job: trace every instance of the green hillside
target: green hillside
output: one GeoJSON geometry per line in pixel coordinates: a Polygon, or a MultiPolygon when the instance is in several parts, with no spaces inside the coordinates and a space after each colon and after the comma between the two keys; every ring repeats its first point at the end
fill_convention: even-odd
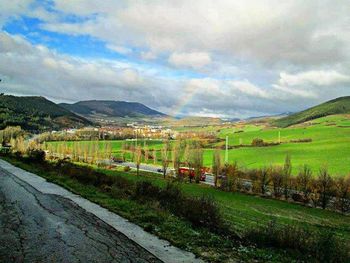
{"type": "Polygon", "coordinates": [[[7,95],[0,95],[0,130],[8,126],[21,126],[24,130],[41,131],[49,129],[56,129],[72,127],[79,127],[79,126],[91,124],[89,121],[59,106],[43,97],[36,96],[22,97],[7,95]]]}
{"type": "Polygon", "coordinates": [[[301,123],[323,117],[336,114],[346,114],[350,113],[350,96],[342,97],[327,102],[308,109],[277,120],[272,123],[279,127],[287,127],[292,125],[301,123]]]}

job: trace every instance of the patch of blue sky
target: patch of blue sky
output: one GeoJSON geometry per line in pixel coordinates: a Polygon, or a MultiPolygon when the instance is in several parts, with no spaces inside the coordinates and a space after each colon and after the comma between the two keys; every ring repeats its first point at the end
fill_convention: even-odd
{"type": "MultiPolygon", "coordinates": [[[[43,45],[59,53],[89,60],[90,59],[117,61],[129,64],[143,71],[147,71],[155,75],[167,78],[181,79],[198,78],[206,77],[205,73],[189,69],[175,68],[169,66],[166,55],[161,55],[157,58],[153,60],[144,60],[140,58],[140,53],[145,50],[141,49],[143,48],[127,47],[133,51],[129,54],[123,54],[107,48],[107,43],[87,35],[73,35],[48,31],[41,28],[42,21],[38,19],[24,16],[18,19],[10,20],[2,29],[11,34],[24,36],[29,42],[35,45],[43,45]]],[[[71,19],[76,19],[72,17],[71,19]]]]}

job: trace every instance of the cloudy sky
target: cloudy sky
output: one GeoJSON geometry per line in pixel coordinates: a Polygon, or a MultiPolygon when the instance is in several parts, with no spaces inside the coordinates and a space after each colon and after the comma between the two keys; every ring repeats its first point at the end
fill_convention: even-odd
{"type": "Polygon", "coordinates": [[[0,2],[0,64],[1,92],[22,95],[41,95],[58,102],[74,102],[80,100],[99,99],[137,101],[169,114],[229,117],[245,117],[296,111],[339,96],[350,95],[350,4],[348,0],[329,1],[325,0],[244,0],[143,0],[8,0],[0,2]]]}

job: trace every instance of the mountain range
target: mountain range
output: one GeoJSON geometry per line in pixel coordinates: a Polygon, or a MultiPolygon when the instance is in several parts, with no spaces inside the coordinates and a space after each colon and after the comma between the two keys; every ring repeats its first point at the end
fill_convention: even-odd
{"type": "Polygon", "coordinates": [[[0,94],[0,130],[8,126],[21,126],[24,130],[41,131],[51,129],[57,129],[73,127],[80,127],[93,124],[89,120],[77,115],[66,109],[43,97],[37,96],[26,96],[21,97],[9,95],[0,94]]]}
{"type": "MultiPolygon", "coordinates": [[[[37,96],[22,96],[24,97],[0,94],[0,129],[10,126],[21,126],[24,130],[41,131],[52,129],[75,128],[92,125],[96,122],[104,123],[100,121],[105,119],[107,124],[111,119],[113,124],[120,125],[127,123],[133,120],[141,120],[147,118],[155,121],[174,126],[185,126],[202,125],[210,123],[219,124],[223,121],[219,119],[198,117],[193,119],[189,117],[177,120],[158,111],[152,109],[140,103],[134,102],[99,100],[82,101],[72,104],[65,103],[57,104],[43,97],[37,96]]],[[[313,107],[303,111],[284,117],[272,120],[272,124],[279,127],[286,127],[330,115],[339,114],[350,114],[350,96],[338,98],[313,107]]]]}

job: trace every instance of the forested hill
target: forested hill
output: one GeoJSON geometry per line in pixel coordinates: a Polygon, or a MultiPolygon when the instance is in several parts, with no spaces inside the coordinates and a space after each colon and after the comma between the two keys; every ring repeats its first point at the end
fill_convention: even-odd
{"type": "Polygon", "coordinates": [[[287,127],[292,125],[301,123],[322,117],[330,115],[339,114],[350,114],[350,95],[345,97],[340,97],[338,98],[313,107],[303,111],[288,116],[277,120],[273,123],[277,126],[282,127],[287,127]]]}
{"type": "Polygon", "coordinates": [[[88,101],[82,101],[72,104],[62,103],[61,106],[67,109],[80,115],[88,117],[98,114],[103,115],[110,117],[145,117],[143,116],[152,117],[161,117],[166,115],[153,109],[152,109],[140,103],[134,102],[117,101],[97,100],[92,100],[88,101]]]}
{"type": "Polygon", "coordinates": [[[91,124],[91,122],[82,117],[77,115],[47,99],[43,97],[35,96],[29,96],[25,97],[0,94],[0,130],[8,126],[21,126],[24,130],[41,131],[51,129],[57,129],[74,127],[78,127],[91,124]]]}

